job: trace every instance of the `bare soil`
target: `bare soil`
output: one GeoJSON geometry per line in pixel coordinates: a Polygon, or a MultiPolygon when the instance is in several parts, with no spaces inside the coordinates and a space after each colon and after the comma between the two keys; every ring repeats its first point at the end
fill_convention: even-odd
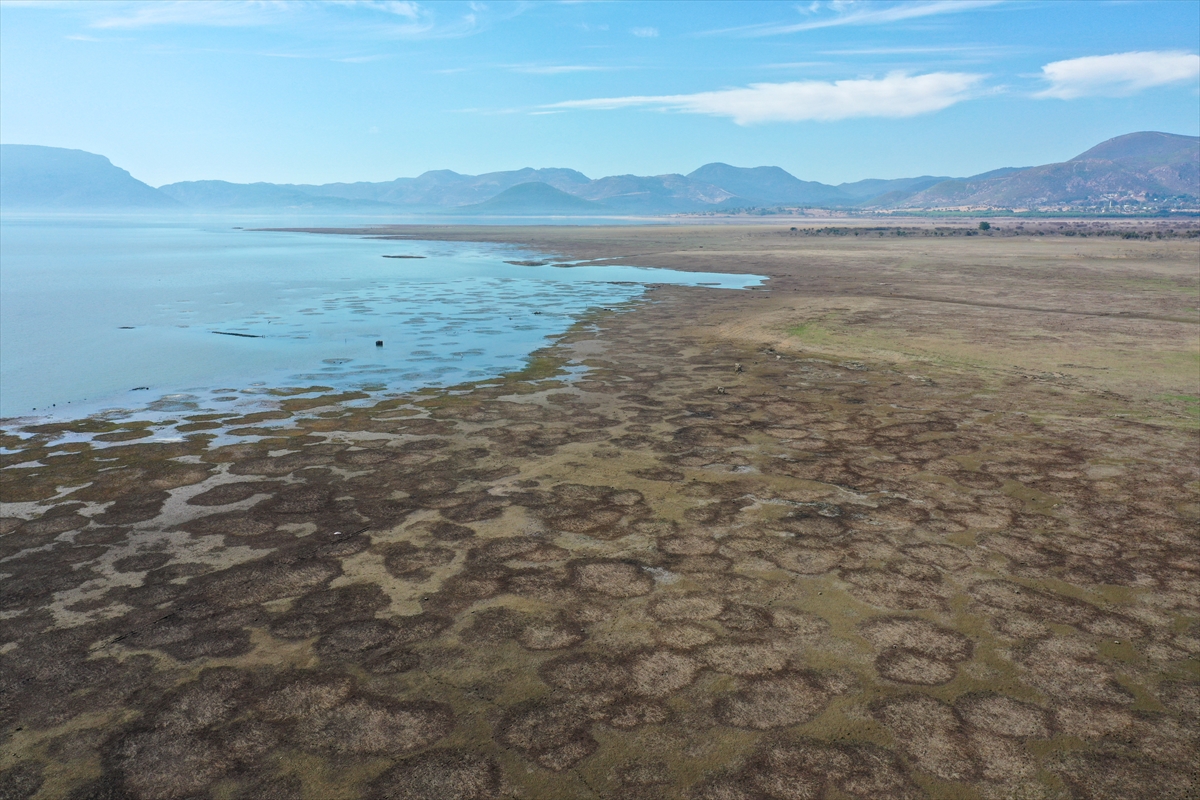
{"type": "Polygon", "coordinates": [[[517,375],[352,409],[335,396],[281,401],[282,428],[258,428],[264,417],[200,420],[182,442],[137,442],[145,426],[75,423],[4,433],[0,542],[0,798],[677,798],[745,800],[808,798],[1180,798],[1200,796],[1200,462],[1200,240],[1168,237],[811,235],[776,225],[612,228],[395,228],[371,235],[515,242],[564,259],[770,275],[762,290],[658,287],[625,308],[591,313],[517,375]],[[243,444],[209,447],[212,426],[247,436],[243,444]],[[90,430],[109,446],[62,442],[63,430],[90,430]],[[588,368],[572,379],[562,369],[572,361],[588,368]]]}

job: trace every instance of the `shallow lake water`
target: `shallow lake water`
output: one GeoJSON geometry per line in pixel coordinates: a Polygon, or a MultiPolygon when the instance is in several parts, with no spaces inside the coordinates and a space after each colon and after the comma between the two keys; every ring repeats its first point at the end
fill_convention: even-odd
{"type": "Polygon", "coordinates": [[[230,410],[279,388],[316,386],[383,393],[473,381],[523,367],[529,355],[589,309],[618,304],[639,296],[651,282],[739,289],[760,284],[759,276],[698,273],[620,266],[519,265],[505,262],[546,260],[538,254],[507,246],[247,230],[237,219],[169,220],[149,218],[7,217],[0,221],[0,417],[76,418],[100,412],[111,415],[230,410]]]}

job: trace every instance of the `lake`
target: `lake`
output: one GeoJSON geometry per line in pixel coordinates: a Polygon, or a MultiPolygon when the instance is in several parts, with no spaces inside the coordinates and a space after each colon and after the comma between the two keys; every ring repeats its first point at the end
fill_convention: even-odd
{"type": "Polygon", "coordinates": [[[163,219],[148,217],[5,216],[0,222],[0,417],[76,418],[102,412],[110,416],[232,408],[254,402],[277,388],[319,386],[384,394],[477,380],[521,368],[530,353],[564,331],[588,309],[619,304],[638,297],[650,282],[738,289],[760,284],[760,276],[685,272],[624,266],[529,266],[505,262],[544,260],[539,254],[509,246],[418,241],[384,241],[359,237],[248,230],[245,219],[163,219]]]}

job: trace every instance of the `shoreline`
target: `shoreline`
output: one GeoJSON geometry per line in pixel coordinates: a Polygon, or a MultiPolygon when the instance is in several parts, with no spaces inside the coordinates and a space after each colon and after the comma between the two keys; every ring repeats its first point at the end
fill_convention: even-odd
{"type": "Polygon", "coordinates": [[[1185,794],[1197,788],[1185,755],[1196,742],[1198,593],[1192,558],[1200,512],[1200,387],[1193,388],[1197,241],[1056,237],[801,238],[765,227],[460,229],[440,231],[449,240],[505,241],[569,260],[768,275],[754,292],[655,285],[622,313],[594,310],[541,351],[524,372],[354,409],[322,397],[280,401],[292,416],[258,440],[210,448],[199,441],[25,450],[42,472],[26,481],[0,471],[6,509],[0,530],[0,672],[12,702],[0,775],[38,785],[36,797],[249,795],[386,796],[719,798],[778,779],[859,796],[1068,797],[1113,787],[1129,796],[1185,794]],[[555,378],[573,360],[588,370],[566,382],[555,378]]]}

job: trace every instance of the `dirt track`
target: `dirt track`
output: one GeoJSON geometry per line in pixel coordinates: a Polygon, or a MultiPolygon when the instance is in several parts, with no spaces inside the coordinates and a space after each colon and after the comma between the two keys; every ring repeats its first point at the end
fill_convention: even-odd
{"type": "Polygon", "coordinates": [[[139,443],[136,424],[99,432],[117,447],[56,444],[53,426],[4,459],[0,600],[1,797],[729,798],[1184,798],[1200,794],[1195,754],[1200,743],[1200,464],[1200,244],[1194,240],[1007,238],[833,240],[764,227],[396,230],[406,237],[514,241],[568,258],[771,275],[767,289],[741,292],[663,287],[618,313],[597,311],[540,354],[525,373],[459,391],[432,391],[363,411],[311,396],[281,401],[285,429],[254,429],[263,419],[197,419],[195,435],[180,443],[139,443]],[[218,427],[264,437],[210,450],[202,432],[218,427]],[[589,371],[569,382],[559,369],[574,360],[589,371]]]}

